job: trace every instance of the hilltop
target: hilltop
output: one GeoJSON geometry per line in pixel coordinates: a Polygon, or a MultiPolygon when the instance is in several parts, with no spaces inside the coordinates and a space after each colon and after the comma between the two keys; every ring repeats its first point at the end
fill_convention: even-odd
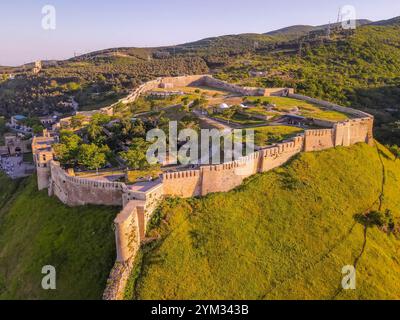
{"type": "MultiPolygon", "coordinates": [[[[287,40],[291,39],[295,39],[308,34],[312,32],[324,30],[328,28],[335,28],[339,27],[340,23],[332,23],[318,26],[304,25],[296,25],[283,28],[265,33],[265,35],[274,36],[284,36],[287,40]]],[[[359,27],[363,25],[370,24],[373,22],[366,19],[360,19],[356,21],[356,26],[359,27]]]]}
{"type": "Polygon", "coordinates": [[[146,299],[383,299],[396,299],[400,293],[397,283],[400,279],[399,234],[388,234],[377,227],[366,228],[355,216],[374,210],[391,211],[398,230],[400,213],[400,203],[398,196],[400,189],[400,162],[395,160],[382,145],[378,149],[362,144],[348,148],[337,148],[315,153],[303,153],[283,167],[270,172],[252,177],[243,185],[231,192],[213,194],[201,199],[174,199],[164,202],[154,221],[158,226],[149,232],[148,236],[160,238],[145,247],[131,279],[131,284],[126,293],[127,298],[146,299]],[[340,290],[343,266],[357,264],[357,290],[345,291],[340,290]]]}

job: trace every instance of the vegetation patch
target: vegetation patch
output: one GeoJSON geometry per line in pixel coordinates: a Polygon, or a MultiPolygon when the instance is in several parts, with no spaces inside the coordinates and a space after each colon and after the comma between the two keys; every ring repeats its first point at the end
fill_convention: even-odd
{"type": "Polygon", "coordinates": [[[101,299],[109,273],[115,261],[115,243],[112,222],[118,212],[117,208],[110,207],[88,206],[76,208],[70,208],[62,204],[55,198],[49,198],[46,191],[38,192],[35,176],[21,182],[13,182],[1,175],[0,177],[0,299],[101,299]],[[56,290],[43,290],[41,286],[42,276],[42,266],[51,265],[55,267],[57,273],[56,290]]]}
{"type": "Polygon", "coordinates": [[[381,146],[377,149],[361,143],[349,148],[337,148],[315,153],[301,154],[285,166],[250,178],[240,187],[228,193],[211,194],[204,198],[164,202],[162,206],[158,226],[149,233],[150,237],[160,237],[150,250],[143,252],[143,264],[135,284],[135,295],[129,298],[146,299],[396,299],[400,294],[397,284],[400,278],[399,241],[394,234],[386,232],[373,224],[365,234],[365,225],[355,218],[370,212],[390,210],[390,221],[400,217],[400,164],[388,150],[381,146]],[[348,265],[357,265],[357,290],[341,290],[342,268],[348,265]]]}
{"type": "Polygon", "coordinates": [[[255,144],[258,146],[263,146],[274,143],[280,142],[295,136],[304,131],[301,129],[296,127],[284,126],[267,126],[261,127],[252,128],[255,133],[255,144]]]}

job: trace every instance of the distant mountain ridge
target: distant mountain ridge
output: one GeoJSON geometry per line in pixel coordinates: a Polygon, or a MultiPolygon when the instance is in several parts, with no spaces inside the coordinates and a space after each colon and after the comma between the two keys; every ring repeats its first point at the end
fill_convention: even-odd
{"type": "MultiPolygon", "coordinates": [[[[125,54],[141,58],[141,60],[154,52],[162,50],[173,50],[174,48],[187,49],[216,47],[221,45],[229,47],[232,44],[236,44],[240,42],[248,44],[258,42],[261,44],[268,44],[281,41],[289,41],[306,35],[311,32],[322,30],[328,28],[329,24],[317,26],[307,25],[295,25],[263,33],[249,33],[225,35],[205,38],[195,41],[172,46],[154,47],[145,48],[133,47],[109,48],[95,51],[82,55],[76,58],[92,58],[98,56],[107,56],[119,54],[125,54]]],[[[357,26],[364,26],[368,25],[385,26],[389,25],[400,24],[400,17],[395,17],[393,18],[374,22],[366,19],[357,19],[357,26]]],[[[330,27],[335,27],[339,23],[332,23],[330,27]]],[[[1,66],[0,68],[9,68],[6,66],[1,66]]]]}
{"type": "MultiPolygon", "coordinates": [[[[303,36],[310,32],[326,29],[330,26],[332,27],[336,27],[340,25],[342,23],[330,23],[332,24],[327,24],[318,26],[304,25],[295,25],[264,33],[265,35],[274,36],[299,36],[297,37],[303,36]]],[[[372,23],[372,21],[365,19],[358,19],[360,20],[356,20],[356,25],[359,26],[367,25],[372,23]]]]}

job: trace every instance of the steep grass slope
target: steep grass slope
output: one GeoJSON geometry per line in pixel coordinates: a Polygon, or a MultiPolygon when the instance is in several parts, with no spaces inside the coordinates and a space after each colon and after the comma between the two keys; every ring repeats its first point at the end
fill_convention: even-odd
{"type": "Polygon", "coordinates": [[[76,208],[69,208],[61,204],[57,199],[48,197],[45,191],[37,192],[35,177],[16,183],[1,175],[0,177],[0,299],[100,299],[115,258],[115,249],[114,234],[112,228],[112,221],[118,211],[116,208],[91,206],[76,208]],[[42,277],[41,268],[46,265],[53,265],[56,269],[57,275],[56,290],[44,291],[41,286],[42,277]]]}
{"type": "Polygon", "coordinates": [[[385,148],[380,146],[380,151],[363,143],[349,148],[338,148],[316,153],[302,154],[284,167],[251,178],[243,186],[229,193],[212,194],[202,199],[172,200],[165,203],[160,211],[161,224],[150,232],[150,236],[161,235],[161,239],[149,245],[144,249],[126,294],[127,298],[148,299],[379,299],[385,298],[392,299],[400,297],[400,242],[395,235],[386,233],[376,227],[368,228],[364,239],[364,226],[358,223],[354,215],[367,213],[371,209],[391,210],[395,217],[400,217],[400,160],[395,161],[385,148]],[[348,291],[341,290],[342,267],[357,264],[357,289],[348,291]]]}

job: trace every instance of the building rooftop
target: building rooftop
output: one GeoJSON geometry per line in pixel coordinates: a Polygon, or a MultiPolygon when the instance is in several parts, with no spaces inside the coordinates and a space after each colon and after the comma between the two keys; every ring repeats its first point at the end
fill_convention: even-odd
{"type": "Polygon", "coordinates": [[[19,121],[25,120],[28,118],[22,115],[15,115],[14,118],[15,119],[19,121]]]}

